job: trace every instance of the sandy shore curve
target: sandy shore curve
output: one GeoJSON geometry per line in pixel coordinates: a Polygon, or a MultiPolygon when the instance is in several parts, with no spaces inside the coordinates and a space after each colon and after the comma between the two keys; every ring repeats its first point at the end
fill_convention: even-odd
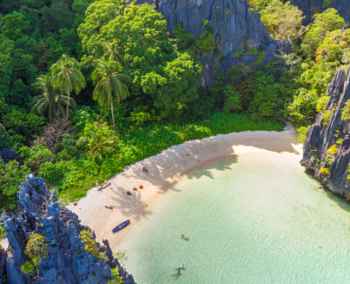
{"type": "Polygon", "coordinates": [[[116,247],[132,226],[144,216],[150,209],[155,200],[174,182],[181,179],[194,170],[208,164],[230,156],[270,151],[280,153],[285,160],[290,156],[301,156],[302,150],[302,145],[296,145],[297,133],[288,122],[283,132],[265,131],[250,131],[213,136],[199,140],[192,140],[180,145],[173,146],[159,154],[140,161],[132,165],[106,182],[111,182],[110,186],[99,191],[96,187],[89,190],[86,197],[80,199],[77,206],[70,204],[66,207],[77,214],[83,225],[89,226],[96,234],[98,242],[107,238],[112,249],[116,247]],[[130,220],[131,224],[120,232],[113,234],[112,229],[125,220],[130,220]],[[105,208],[106,205],[114,206],[112,210],[105,208]],[[147,168],[148,173],[142,171],[143,166],[147,168]],[[144,189],[138,189],[141,184],[144,189]],[[133,195],[127,195],[128,190],[133,195]],[[137,191],[132,189],[137,187],[137,191]]]}

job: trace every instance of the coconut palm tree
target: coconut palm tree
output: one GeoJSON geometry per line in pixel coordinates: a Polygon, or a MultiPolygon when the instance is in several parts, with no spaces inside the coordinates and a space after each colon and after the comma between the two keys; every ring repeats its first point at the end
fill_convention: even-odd
{"type": "MultiPolygon", "coordinates": [[[[36,113],[41,116],[48,114],[49,120],[52,120],[57,109],[63,110],[66,105],[68,105],[68,97],[59,93],[53,86],[53,78],[52,74],[48,74],[38,77],[37,82],[33,84],[34,90],[40,93],[40,95],[36,96],[32,99],[31,106],[31,111],[36,113]]],[[[76,103],[74,99],[71,99],[71,104],[69,105],[73,108],[77,108],[76,103]]]]}
{"type": "Polygon", "coordinates": [[[92,74],[92,79],[95,86],[93,93],[93,99],[96,100],[102,106],[110,105],[112,114],[113,126],[115,132],[115,126],[113,106],[113,97],[115,97],[117,104],[126,99],[130,94],[128,89],[124,82],[130,79],[127,75],[121,74],[119,72],[122,68],[121,64],[118,61],[101,59],[96,61],[96,68],[92,74]]]}
{"type": "Polygon", "coordinates": [[[113,60],[119,62],[121,65],[123,62],[123,56],[119,53],[118,48],[118,44],[116,39],[115,39],[110,43],[105,43],[103,47],[104,54],[103,57],[106,60],[113,60]]]}
{"type": "Polygon", "coordinates": [[[52,65],[51,69],[50,69],[54,77],[54,87],[58,88],[62,94],[67,94],[68,100],[67,99],[66,115],[66,119],[68,119],[69,115],[70,93],[74,90],[76,94],[79,94],[81,90],[85,88],[86,84],[85,78],[81,71],[81,68],[78,62],[73,58],[67,55],[63,55],[56,63],[52,65]]]}

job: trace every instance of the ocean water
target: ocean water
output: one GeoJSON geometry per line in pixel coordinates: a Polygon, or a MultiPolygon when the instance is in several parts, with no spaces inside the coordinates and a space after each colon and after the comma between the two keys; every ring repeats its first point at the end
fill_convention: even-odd
{"type": "Polygon", "coordinates": [[[133,226],[116,250],[125,250],[128,257],[124,264],[129,273],[132,273],[138,284],[174,283],[198,284],[231,283],[350,283],[350,206],[321,187],[318,183],[305,173],[299,163],[282,158],[280,154],[271,152],[256,156],[252,155],[227,159],[201,168],[174,185],[158,198],[149,213],[133,226]],[[177,279],[173,275],[176,271],[175,266],[185,263],[185,268],[177,279]],[[189,242],[181,239],[181,233],[190,238],[189,242]]]}

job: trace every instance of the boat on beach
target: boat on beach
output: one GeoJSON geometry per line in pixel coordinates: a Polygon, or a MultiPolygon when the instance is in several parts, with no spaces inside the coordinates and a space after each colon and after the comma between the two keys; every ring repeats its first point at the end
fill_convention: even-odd
{"type": "Polygon", "coordinates": [[[127,220],[117,226],[112,230],[113,232],[114,233],[115,233],[121,230],[125,227],[130,223],[130,220],[127,220]]]}

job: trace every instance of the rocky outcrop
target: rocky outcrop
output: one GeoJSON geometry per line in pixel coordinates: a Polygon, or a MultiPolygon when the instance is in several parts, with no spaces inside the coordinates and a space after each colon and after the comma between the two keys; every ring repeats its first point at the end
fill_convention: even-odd
{"type": "Polygon", "coordinates": [[[303,11],[305,16],[304,20],[304,24],[308,24],[308,23],[312,22],[312,18],[315,13],[319,13],[329,8],[333,8],[337,10],[342,17],[347,21],[350,21],[350,9],[349,0],[330,0],[329,3],[329,7],[327,4],[327,0],[290,0],[291,4],[299,7],[299,9],[303,11]]]}
{"type": "Polygon", "coordinates": [[[176,27],[182,27],[197,38],[202,33],[207,30],[211,30],[219,52],[214,53],[214,50],[208,53],[201,54],[198,58],[201,62],[204,68],[202,75],[202,87],[213,86],[217,74],[224,72],[229,68],[240,63],[247,64],[258,63],[263,65],[276,59],[275,55],[281,52],[288,53],[292,52],[292,47],[288,40],[284,40],[279,42],[272,39],[269,35],[257,12],[250,7],[247,0],[209,0],[205,1],[201,0],[138,0],[137,4],[142,4],[147,3],[154,6],[164,17],[168,24],[168,28],[170,32],[176,27]]]}
{"type": "Polygon", "coordinates": [[[12,160],[17,160],[15,161],[19,162],[19,156],[14,150],[10,150],[6,148],[4,148],[0,154],[1,159],[2,159],[5,164],[9,163],[12,160]]]}
{"type": "Polygon", "coordinates": [[[350,68],[346,74],[344,70],[338,71],[328,88],[328,92],[330,98],[325,108],[325,111],[319,114],[316,119],[316,123],[309,128],[306,141],[304,143],[304,152],[301,164],[307,168],[313,170],[317,179],[334,192],[346,196],[350,193],[349,165],[350,161],[350,122],[342,120],[342,113],[344,105],[350,98],[350,68]],[[325,117],[331,113],[332,115],[326,124],[325,117]]]}
{"type": "MultiPolygon", "coordinates": [[[[89,228],[82,226],[76,214],[65,208],[59,206],[55,192],[51,193],[44,183],[44,179],[30,175],[20,187],[18,198],[19,210],[17,215],[3,216],[3,221],[6,231],[5,235],[9,243],[8,251],[0,250],[0,282],[5,283],[65,283],[69,284],[76,283],[105,283],[116,278],[111,273],[112,268],[119,267],[119,275],[123,277],[124,283],[135,284],[132,276],[127,273],[119,264],[117,259],[113,257],[108,241],[103,241],[103,245],[96,243],[99,252],[104,253],[106,257],[101,259],[93,256],[85,247],[79,236],[80,232],[89,228]],[[47,257],[40,257],[40,262],[36,265],[34,274],[23,273],[22,266],[31,259],[24,252],[31,235],[38,234],[44,237],[47,247],[47,257]]],[[[93,232],[91,239],[96,239],[93,232]]]]}
{"type": "Polygon", "coordinates": [[[257,62],[260,51],[261,64],[275,60],[275,55],[281,49],[286,53],[291,50],[291,44],[286,40],[279,42],[273,40],[269,35],[257,12],[250,7],[247,0],[209,0],[205,1],[201,0],[160,0],[159,5],[159,10],[167,21],[170,32],[177,26],[181,26],[197,38],[203,32],[209,28],[212,32],[220,54],[214,54],[214,51],[203,55],[199,58],[204,68],[202,83],[203,86],[213,86],[216,75],[239,63],[249,64],[257,62]]]}

